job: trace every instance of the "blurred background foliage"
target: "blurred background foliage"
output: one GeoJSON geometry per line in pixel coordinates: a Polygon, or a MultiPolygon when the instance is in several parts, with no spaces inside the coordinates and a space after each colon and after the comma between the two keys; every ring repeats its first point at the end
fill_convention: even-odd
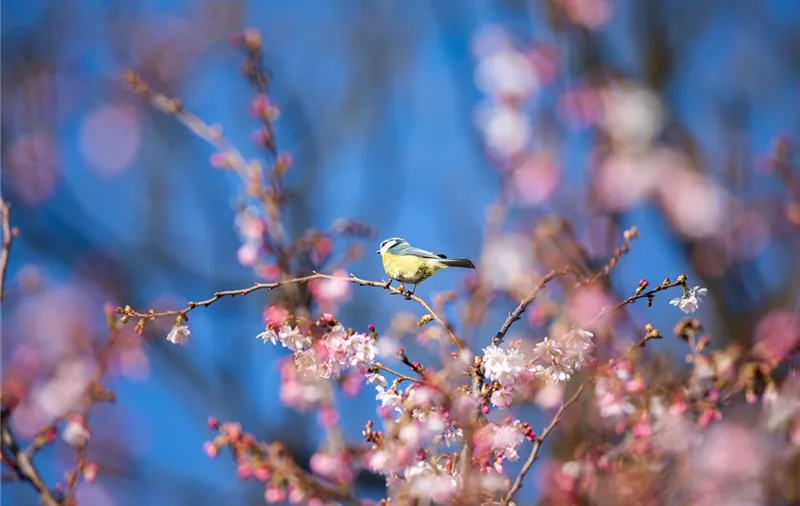
{"type": "MultiPolygon", "coordinates": [[[[753,340],[778,316],[794,325],[798,285],[796,228],[800,222],[800,196],[790,157],[785,170],[766,160],[781,154],[776,135],[798,139],[800,5],[792,1],[597,0],[466,2],[403,2],[87,1],[4,0],[2,6],[2,191],[15,206],[13,221],[22,233],[12,255],[10,293],[3,312],[3,365],[37,356],[35,402],[14,416],[22,436],[90,370],[89,351],[105,339],[101,306],[107,301],[139,307],[176,307],[219,290],[247,286],[255,280],[251,270],[239,264],[231,204],[242,189],[235,175],[209,167],[212,150],[178,123],[154,110],[120,85],[119,76],[129,68],[210,123],[218,123],[247,156],[259,155],[249,138],[257,123],[246,114],[251,95],[228,37],[250,27],[260,29],[273,79],[271,95],[282,111],[276,130],[283,149],[293,154],[295,164],[285,178],[294,195],[284,224],[294,238],[309,227],[326,228],[340,216],[360,220],[386,237],[401,236],[426,249],[486,260],[486,215],[490,205],[527,184],[545,196],[510,210],[506,238],[529,237],[532,226],[553,213],[571,221],[575,234],[589,244],[590,263],[603,263],[626,226],[637,225],[643,236],[611,278],[619,294],[631,294],[641,277],[656,282],[683,272],[713,295],[701,317],[716,342],[753,340]],[[474,115],[486,98],[475,82],[475,36],[488,26],[502,26],[523,47],[550,49],[558,73],[525,111],[532,130],[530,148],[553,162],[547,181],[510,178],[488,150],[474,115]],[[639,161],[661,159],[651,146],[607,189],[602,183],[603,162],[616,150],[607,128],[575,126],[575,113],[592,116],[591,93],[577,109],[566,96],[611,82],[632,83],[656,103],[662,123],[653,145],[671,152],[654,177],[659,190],[643,198],[623,199],[625,185],[637,185],[639,161]],[[714,182],[697,191],[686,173],[714,182]]],[[[187,348],[170,347],[159,334],[142,346],[134,334],[116,360],[112,382],[119,403],[97,409],[91,455],[101,466],[98,482],[80,488],[81,504],[202,503],[261,504],[263,488],[239,482],[226,459],[209,460],[202,452],[207,415],[237,420],[260,438],[285,440],[303,463],[314,452],[318,430],[314,418],[288,410],[279,404],[276,359],[284,352],[255,341],[269,294],[261,293],[192,313],[193,340],[187,348]]],[[[355,288],[336,313],[347,326],[387,328],[393,313],[409,308],[401,301],[355,288]]],[[[341,415],[354,439],[375,408],[371,392],[362,392],[341,415]]],[[[476,352],[500,324],[514,298],[500,296],[472,344],[476,352]]],[[[60,480],[67,449],[56,443],[37,457],[46,478],[60,480]]],[[[375,240],[364,245],[365,258],[347,268],[368,280],[382,278],[375,240]]],[[[458,285],[458,276],[448,272],[421,285],[422,296],[458,285]]],[[[33,493],[21,486],[2,487],[9,504],[36,504],[33,493]]],[[[667,328],[677,319],[663,300],[644,317],[667,328]]],[[[383,480],[364,474],[359,482],[368,495],[381,496],[383,480]]],[[[533,498],[537,487],[525,487],[522,497],[533,498]]],[[[639,110],[623,100],[622,111],[639,110]]]]}

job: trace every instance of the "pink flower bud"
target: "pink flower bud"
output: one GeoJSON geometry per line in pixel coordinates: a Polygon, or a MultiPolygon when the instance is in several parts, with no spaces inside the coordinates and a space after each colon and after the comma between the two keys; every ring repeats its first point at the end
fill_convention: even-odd
{"type": "Polygon", "coordinates": [[[98,471],[98,467],[96,463],[89,462],[84,465],[83,470],[83,476],[87,483],[92,483],[96,479],[98,471]]]}
{"type": "Polygon", "coordinates": [[[238,463],[237,470],[237,475],[240,480],[246,480],[252,476],[253,470],[249,462],[243,460],[238,463]]]}
{"type": "Polygon", "coordinates": [[[272,485],[268,485],[265,490],[265,501],[268,503],[279,503],[285,501],[286,497],[284,490],[278,487],[272,485]]]}
{"type": "Polygon", "coordinates": [[[292,155],[288,153],[281,153],[278,157],[276,161],[275,168],[276,172],[282,174],[286,172],[292,165],[293,161],[292,155]]]}
{"type": "Polygon", "coordinates": [[[261,482],[265,482],[269,479],[271,474],[269,468],[261,466],[255,469],[254,476],[257,480],[261,482]]]}
{"type": "Polygon", "coordinates": [[[266,113],[267,108],[271,106],[269,98],[263,94],[259,94],[255,96],[250,105],[250,110],[252,115],[258,117],[264,117],[266,113]]]}
{"type": "Polygon", "coordinates": [[[319,411],[319,416],[320,424],[324,427],[328,429],[335,427],[338,421],[338,414],[334,409],[330,408],[324,408],[319,411]]]}
{"type": "Polygon", "coordinates": [[[254,144],[258,146],[266,146],[271,142],[271,138],[270,134],[267,130],[263,129],[256,129],[251,136],[251,139],[254,144]]]}
{"type": "Polygon", "coordinates": [[[207,455],[208,457],[213,458],[217,456],[218,452],[218,447],[214,444],[210,442],[206,442],[203,447],[204,451],[207,455]]]}
{"type": "Polygon", "coordinates": [[[237,252],[237,259],[242,266],[249,267],[253,267],[259,259],[259,245],[253,242],[248,242],[241,245],[237,252]]]}
{"type": "Polygon", "coordinates": [[[218,430],[219,428],[219,422],[217,418],[213,416],[209,416],[207,420],[207,425],[210,429],[214,430],[218,430]]]}
{"type": "Polygon", "coordinates": [[[224,153],[214,153],[210,158],[210,163],[213,168],[222,169],[230,169],[233,165],[233,160],[230,154],[224,153]]]}
{"type": "Polygon", "coordinates": [[[241,435],[241,425],[238,423],[229,423],[222,424],[222,433],[228,436],[232,442],[237,441],[241,435]]]}

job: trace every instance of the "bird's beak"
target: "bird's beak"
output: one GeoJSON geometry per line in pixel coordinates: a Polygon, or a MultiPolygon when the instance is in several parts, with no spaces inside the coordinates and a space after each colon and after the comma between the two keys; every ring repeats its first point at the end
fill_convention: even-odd
{"type": "Polygon", "coordinates": [[[377,249],[376,254],[380,254],[380,250],[378,250],[377,249]]]}

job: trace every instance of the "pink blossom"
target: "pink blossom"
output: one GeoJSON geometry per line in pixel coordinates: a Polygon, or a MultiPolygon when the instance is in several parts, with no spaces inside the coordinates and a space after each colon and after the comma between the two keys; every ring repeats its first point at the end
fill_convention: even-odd
{"type": "Polygon", "coordinates": [[[330,480],[342,483],[348,483],[352,482],[354,475],[350,465],[350,460],[345,453],[340,452],[332,453],[324,453],[320,452],[313,455],[310,460],[309,464],[312,471],[317,474],[330,480]]]}
{"type": "Polygon", "coordinates": [[[800,320],[795,311],[783,308],[778,308],[767,313],[759,322],[755,331],[756,344],[753,350],[760,355],[774,362],[778,362],[800,348],[800,320]]]}
{"type": "Polygon", "coordinates": [[[553,409],[559,405],[560,405],[564,397],[564,384],[547,384],[537,391],[534,401],[536,405],[543,409],[553,409]]]}
{"type": "Polygon", "coordinates": [[[475,78],[476,84],[483,92],[501,99],[506,98],[512,100],[524,100],[539,88],[539,79],[536,72],[536,68],[528,57],[509,45],[490,54],[484,55],[477,65],[475,78]]]}
{"type": "Polygon", "coordinates": [[[237,215],[235,221],[235,226],[239,235],[243,242],[253,242],[259,244],[263,241],[264,235],[267,231],[267,227],[265,221],[261,218],[259,209],[251,206],[246,208],[237,215]]]}
{"type": "Polygon", "coordinates": [[[62,437],[69,445],[77,447],[84,446],[91,436],[91,433],[83,417],[79,415],[74,415],[69,417],[68,421],[62,433],[62,437]]]}
{"type": "Polygon", "coordinates": [[[479,108],[476,117],[476,123],[483,134],[487,146],[492,153],[504,159],[508,159],[521,154],[528,145],[532,136],[531,125],[518,109],[504,105],[491,104],[479,108]]]}
{"type": "Polygon", "coordinates": [[[342,389],[345,394],[350,397],[355,397],[360,391],[362,387],[362,381],[363,375],[359,372],[354,371],[346,375],[345,374],[342,384],[342,389]]]}
{"type": "Polygon", "coordinates": [[[511,405],[512,401],[512,395],[509,389],[504,387],[500,389],[493,392],[490,400],[493,405],[501,409],[507,408],[511,405]]]}
{"type": "Polygon", "coordinates": [[[240,480],[245,480],[251,477],[253,470],[251,464],[245,460],[239,460],[237,467],[237,475],[240,480]]]}
{"type": "Polygon", "coordinates": [[[259,256],[260,245],[253,242],[248,242],[241,245],[237,252],[237,258],[240,264],[246,267],[253,267],[257,263],[259,256]]]}
{"type": "Polygon", "coordinates": [[[212,154],[210,158],[210,165],[215,168],[220,169],[228,169],[232,168],[236,165],[237,159],[235,156],[229,153],[223,153],[221,152],[212,154]]]}
{"type": "Polygon", "coordinates": [[[534,207],[549,199],[555,192],[560,181],[560,169],[550,155],[543,154],[535,157],[529,157],[519,166],[510,173],[510,183],[513,189],[518,203],[523,206],[534,207]]]}
{"type": "Polygon", "coordinates": [[[339,419],[338,414],[336,410],[332,408],[324,408],[319,411],[319,416],[320,424],[324,427],[329,429],[335,427],[339,419]]]}
{"type": "Polygon", "coordinates": [[[207,455],[208,457],[213,458],[217,456],[218,454],[218,448],[214,443],[210,442],[206,442],[203,447],[204,451],[207,455]]]}
{"type": "Polygon", "coordinates": [[[611,6],[608,0],[558,0],[559,3],[573,22],[588,29],[597,30],[607,23],[611,17],[611,6]]]}
{"type": "Polygon", "coordinates": [[[266,502],[271,504],[283,502],[286,498],[286,494],[283,488],[278,487],[273,485],[267,485],[265,489],[265,493],[264,497],[266,502]]]}
{"type": "Polygon", "coordinates": [[[83,467],[83,476],[87,483],[91,483],[95,481],[98,473],[98,465],[93,462],[87,462],[83,467]]]}
{"type": "Polygon", "coordinates": [[[559,117],[563,123],[573,128],[579,129],[594,125],[598,122],[601,116],[602,106],[599,92],[588,86],[580,84],[564,92],[559,98],[558,109],[559,117]]]}
{"type": "Polygon", "coordinates": [[[260,264],[256,266],[256,275],[260,277],[263,280],[269,282],[273,282],[279,279],[281,272],[280,268],[274,263],[267,264],[260,264]]]}
{"type": "Polygon", "coordinates": [[[282,307],[274,305],[271,305],[265,309],[263,316],[264,323],[267,327],[278,328],[284,324],[289,315],[288,310],[282,307]]]}
{"type": "Polygon", "coordinates": [[[594,349],[593,334],[582,329],[574,329],[555,340],[547,337],[535,347],[534,352],[537,362],[531,370],[535,375],[544,379],[549,383],[567,382],[575,372],[585,366],[592,359],[591,354],[594,349]]]}
{"type": "Polygon", "coordinates": [[[256,479],[261,482],[266,482],[270,478],[271,474],[270,470],[267,467],[261,466],[255,469],[253,474],[256,479]]]}
{"type": "Polygon", "coordinates": [[[323,397],[323,388],[320,379],[312,375],[299,375],[296,368],[291,360],[283,361],[280,367],[281,377],[279,392],[280,399],[282,403],[288,406],[301,411],[305,411],[317,405],[323,397]]]}
{"type": "MultiPolygon", "coordinates": [[[[334,307],[336,304],[345,300],[350,296],[352,288],[352,284],[345,280],[339,279],[318,279],[309,283],[309,289],[316,300],[325,308],[334,307]]],[[[333,275],[339,277],[347,277],[347,271],[340,269],[333,272],[333,275]]]]}

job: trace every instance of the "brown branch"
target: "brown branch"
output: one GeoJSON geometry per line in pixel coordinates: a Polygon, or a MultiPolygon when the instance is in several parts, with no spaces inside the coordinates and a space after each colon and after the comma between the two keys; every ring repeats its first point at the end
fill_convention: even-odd
{"type": "Polygon", "coordinates": [[[602,278],[608,277],[623,255],[630,251],[632,240],[638,237],[638,230],[635,226],[628,229],[623,232],[623,241],[622,245],[614,249],[612,256],[603,268],[593,276],[580,283],[580,285],[589,284],[594,282],[602,278]]]}
{"type": "Polygon", "coordinates": [[[11,205],[4,200],[0,198],[0,218],[1,222],[0,227],[3,236],[2,245],[0,252],[0,302],[5,298],[5,282],[8,262],[11,246],[14,239],[18,234],[18,230],[10,226],[10,213],[11,205]]]}
{"type": "Polygon", "coordinates": [[[658,286],[646,292],[641,292],[629,297],[626,299],[613,306],[608,306],[603,308],[593,321],[596,321],[606,314],[619,309],[626,305],[631,304],[640,299],[647,298],[648,300],[648,304],[652,304],[653,296],[657,293],[675,287],[682,287],[686,285],[686,279],[685,275],[680,275],[676,281],[671,283],[669,279],[666,279],[658,286]]]}
{"type": "Polygon", "coordinates": [[[187,302],[187,307],[183,309],[158,312],[151,310],[146,313],[133,310],[130,306],[116,308],[117,313],[129,318],[151,319],[166,317],[180,317],[188,321],[187,314],[198,307],[207,307],[223,298],[249,294],[256,291],[265,290],[273,290],[283,286],[304,283],[317,279],[324,279],[348,282],[387,290],[390,294],[401,295],[423,307],[431,316],[447,333],[452,343],[459,351],[463,349],[463,345],[451,328],[432,308],[422,297],[389,285],[384,281],[377,281],[365,280],[352,275],[348,277],[343,277],[324,274],[314,272],[310,275],[268,283],[257,283],[250,287],[242,289],[215,292],[213,296],[205,300],[193,302],[187,302]]]}
{"type": "MultiPolygon", "coordinates": [[[[57,506],[58,503],[43,481],[28,454],[20,448],[9,426],[11,411],[3,407],[0,417],[0,440],[3,453],[3,458],[19,479],[31,483],[39,494],[41,503],[47,506],[57,506]]],[[[0,302],[5,298],[5,282],[10,251],[13,240],[18,235],[18,230],[10,226],[10,211],[11,205],[4,200],[0,199],[0,229],[3,235],[2,246],[0,253],[0,302]]]]}
{"type": "Polygon", "coordinates": [[[48,506],[58,506],[59,504],[40,476],[31,459],[19,446],[9,426],[10,411],[3,409],[0,415],[0,428],[2,440],[2,446],[4,450],[4,460],[6,452],[9,452],[13,458],[12,462],[7,462],[19,479],[31,483],[38,492],[40,497],[41,504],[48,506]]]}
{"type": "Polygon", "coordinates": [[[532,303],[549,282],[558,277],[565,275],[571,271],[571,267],[566,267],[559,270],[553,270],[541,278],[529,295],[525,297],[513,311],[511,311],[499,330],[493,338],[492,342],[496,345],[500,345],[513,323],[520,319],[522,314],[524,313],[528,305],[532,303]]]}
{"type": "Polygon", "coordinates": [[[398,378],[398,379],[420,384],[424,384],[424,381],[405,375],[390,368],[379,362],[375,362],[372,367],[375,369],[384,371],[388,373],[392,374],[398,378]]]}

